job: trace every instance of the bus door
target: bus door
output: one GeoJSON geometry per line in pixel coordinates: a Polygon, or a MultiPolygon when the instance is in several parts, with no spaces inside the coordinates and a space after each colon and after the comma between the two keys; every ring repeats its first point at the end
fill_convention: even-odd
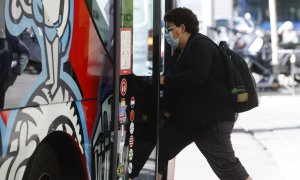
{"type": "Polygon", "coordinates": [[[156,179],[158,152],[158,130],[159,108],[159,102],[163,94],[160,90],[159,82],[160,74],[162,74],[164,69],[164,56],[170,57],[171,51],[170,47],[165,45],[164,36],[164,28],[165,24],[162,18],[165,12],[178,5],[176,0],[125,0],[117,4],[116,12],[120,11],[120,20],[116,19],[116,26],[118,27],[116,31],[116,70],[115,87],[119,88],[119,92],[115,92],[116,99],[114,103],[120,105],[115,107],[115,118],[119,120],[115,124],[115,132],[116,150],[117,154],[114,167],[116,170],[116,178],[121,179],[152,180],[156,179]]]}
{"type": "Polygon", "coordinates": [[[164,24],[160,14],[173,5],[167,4],[174,1],[156,0],[131,0],[115,1],[111,0],[105,6],[97,0],[89,0],[87,1],[94,24],[97,28],[97,32],[106,48],[108,58],[106,58],[107,63],[103,63],[105,72],[100,79],[99,88],[99,96],[100,106],[103,110],[100,122],[93,134],[93,140],[92,151],[96,155],[92,160],[92,179],[130,179],[155,180],[157,171],[157,147],[158,131],[157,127],[158,121],[160,91],[159,88],[159,77],[163,68],[164,50],[164,24]],[[103,113],[110,104],[113,106],[111,115],[103,113]],[[113,85],[109,84],[110,80],[113,80],[113,85]],[[109,96],[112,90],[113,97],[109,96]]]}
{"type": "Polygon", "coordinates": [[[159,81],[160,43],[160,8],[159,1],[147,0],[125,0],[120,2],[119,6],[120,14],[120,21],[116,22],[117,26],[116,37],[116,83],[115,87],[119,88],[115,95],[116,96],[115,119],[119,120],[115,124],[115,130],[116,150],[117,154],[114,169],[116,168],[116,179],[155,179],[156,175],[157,159],[156,145],[157,141],[157,126],[159,91],[159,81]]]}

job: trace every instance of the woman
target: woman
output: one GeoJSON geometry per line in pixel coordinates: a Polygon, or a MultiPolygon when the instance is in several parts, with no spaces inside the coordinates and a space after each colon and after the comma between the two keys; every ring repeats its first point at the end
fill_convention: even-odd
{"type": "Polygon", "coordinates": [[[166,40],[175,50],[164,76],[161,76],[161,84],[164,85],[168,112],[166,116],[172,115],[170,119],[164,128],[160,131],[158,179],[160,179],[167,167],[167,162],[175,156],[190,143],[194,142],[205,157],[213,170],[218,177],[223,180],[249,180],[251,179],[247,172],[235,155],[231,142],[230,135],[234,125],[235,113],[230,101],[229,91],[226,87],[226,76],[221,55],[215,44],[209,41],[206,36],[199,33],[199,23],[195,14],[190,10],[186,8],[176,8],[166,13],[164,19],[166,22],[166,40]]]}

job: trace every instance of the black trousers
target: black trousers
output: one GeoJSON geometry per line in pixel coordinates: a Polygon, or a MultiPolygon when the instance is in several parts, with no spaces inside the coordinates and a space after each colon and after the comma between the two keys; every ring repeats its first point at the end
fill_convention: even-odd
{"type": "Polygon", "coordinates": [[[193,142],[195,143],[208,162],[215,174],[222,180],[246,180],[248,176],[247,172],[239,160],[235,155],[231,142],[231,133],[234,125],[234,121],[228,121],[205,125],[199,128],[190,129],[186,129],[179,125],[177,122],[171,121],[166,126],[160,133],[159,138],[159,161],[158,173],[163,174],[167,168],[167,161],[173,158],[183,149],[188,145],[193,142]]]}

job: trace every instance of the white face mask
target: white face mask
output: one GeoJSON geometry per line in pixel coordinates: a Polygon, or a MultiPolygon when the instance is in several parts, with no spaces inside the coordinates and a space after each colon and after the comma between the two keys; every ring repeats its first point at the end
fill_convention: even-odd
{"type": "Polygon", "coordinates": [[[182,32],[177,39],[174,39],[173,33],[174,32],[170,31],[169,32],[165,34],[165,37],[169,45],[170,45],[175,48],[179,47],[178,46],[179,40],[180,36],[181,38],[182,32]]]}

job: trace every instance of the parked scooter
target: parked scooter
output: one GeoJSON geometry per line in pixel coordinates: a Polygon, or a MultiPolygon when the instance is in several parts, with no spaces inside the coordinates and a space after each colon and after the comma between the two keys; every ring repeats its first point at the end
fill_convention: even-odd
{"type": "Polygon", "coordinates": [[[260,30],[256,30],[256,31],[250,34],[242,35],[238,38],[234,44],[233,50],[237,52],[244,57],[251,71],[261,76],[260,80],[258,80],[257,84],[257,88],[262,89],[275,89],[279,88],[279,84],[273,72],[272,59],[271,43],[270,38],[266,36],[264,32],[260,30]]]}
{"type": "MultiPolygon", "coordinates": [[[[239,31],[232,28],[226,27],[226,31],[224,29],[224,27],[219,27],[209,28],[217,33],[217,40],[226,37],[229,39],[229,44],[232,49],[236,52],[243,56],[247,63],[251,71],[259,75],[260,79],[257,80],[257,89],[278,89],[280,86],[276,76],[273,71],[272,59],[272,55],[271,40],[270,36],[263,31],[253,26],[253,30],[245,32],[246,31],[239,31]],[[227,32],[227,36],[226,36],[225,32],[227,32]]],[[[289,77],[291,73],[291,53],[280,53],[279,56],[279,73],[289,77]]],[[[294,76],[295,81],[298,82],[300,81],[300,69],[298,72],[296,68],[294,76]]],[[[295,65],[300,67],[300,52],[298,55],[296,52],[296,59],[295,65]]],[[[252,20],[249,17],[248,20],[252,20]]],[[[253,24],[252,22],[248,24],[253,24]]],[[[294,49],[295,47],[291,48],[294,49]]]]}
{"type": "MultiPolygon", "coordinates": [[[[273,69],[271,63],[272,59],[271,46],[270,40],[263,32],[259,30],[244,32],[239,31],[235,29],[229,28],[227,26],[227,31],[231,38],[229,38],[229,45],[233,50],[241,55],[246,61],[250,70],[255,73],[261,76],[261,80],[258,80],[257,87],[260,88],[278,88],[278,83],[275,79],[275,77],[273,74],[273,69]]],[[[221,38],[225,35],[221,36],[220,37],[223,27],[217,27],[215,28],[209,28],[217,33],[219,38],[221,38]]]]}

